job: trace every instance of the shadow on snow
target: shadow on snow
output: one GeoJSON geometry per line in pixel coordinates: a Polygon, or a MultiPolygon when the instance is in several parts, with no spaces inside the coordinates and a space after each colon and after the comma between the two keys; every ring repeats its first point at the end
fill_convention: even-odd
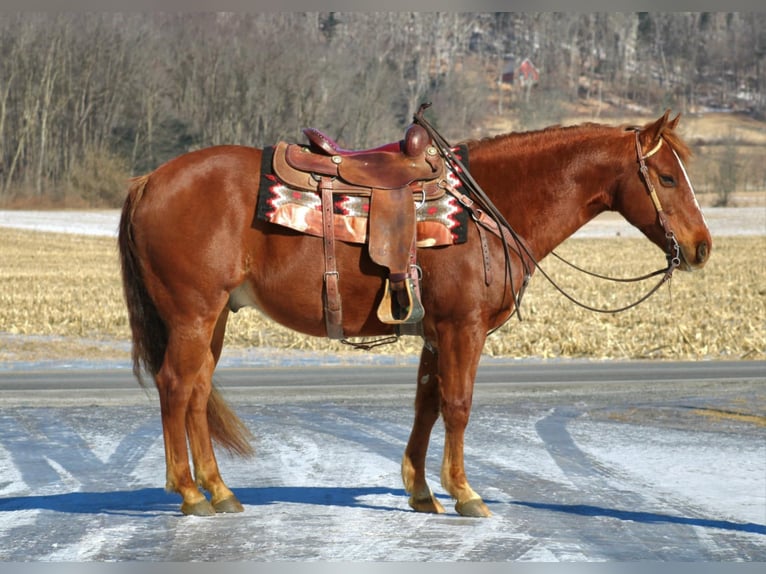
{"type": "MultiPolygon", "coordinates": [[[[158,488],[146,488],[129,491],[97,492],[77,492],[49,495],[38,495],[11,497],[0,500],[0,513],[27,510],[42,510],[78,514],[134,514],[142,516],[162,514],[180,514],[178,496],[158,488]]],[[[346,488],[342,487],[304,487],[281,486],[256,488],[234,488],[236,495],[244,505],[263,506],[280,503],[303,504],[368,509],[374,510],[411,512],[410,509],[377,504],[364,500],[368,496],[388,495],[403,499],[407,496],[404,490],[381,487],[346,488]]],[[[580,504],[571,505],[536,502],[514,501],[510,504],[546,511],[559,512],[575,516],[606,517],[646,524],[663,523],[721,529],[766,535],[766,526],[755,523],[738,523],[725,520],[677,516],[651,512],[631,511],[580,504]]]]}
{"type": "Polygon", "coordinates": [[[766,525],[754,523],[738,523],[725,520],[711,519],[696,517],[685,517],[651,512],[622,510],[583,504],[561,504],[515,501],[510,504],[542,510],[546,510],[579,516],[616,518],[620,520],[646,524],[662,523],[713,528],[753,533],[766,535],[766,525]]]}
{"type": "MultiPolygon", "coordinates": [[[[0,513],[34,509],[79,514],[96,514],[100,513],[115,514],[179,513],[180,503],[177,495],[158,488],[146,488],[137,490],[104,492],[77,492],[47,495],[36,495],[13,497],[0,499],[0,513]]],[[[406,496],[404,490],[379,487],[355,488],[321,487],[297,487],[284,486],[280,487],[246,488],[234,488],[236,495],[244,505],[260,506],[281,503],[288,503],[346,507],[393,511],[402,510],[393,506],[378,505],[364,501],[363,497],[379,495],[406,496]]]]}

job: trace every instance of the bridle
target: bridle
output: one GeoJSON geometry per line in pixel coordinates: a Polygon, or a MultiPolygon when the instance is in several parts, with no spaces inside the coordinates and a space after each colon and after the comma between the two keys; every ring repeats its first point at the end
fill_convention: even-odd
{"type": "Polygon", "coordinates": [[[591,311],[612,314],[628,310],[641,304],[657,291],[664,284],[670,280],[674,271],[681,263],[680,247],[667,219],[666,215],[649,173],[645,160],[657,153],[665,140],[661,137],[653,149],[644,154],[641,147],[639,136],[640,130],[634,127],[636,153],[640,174],[657,213],[658,221],[664,232],[667,240],[667,246],[666,257],[668,262],[667,267],[635,278],[615,278],[595,273],[581,268],[566,260],[555,252],[550,253],[556,258],[571,267],[590,276],[604,280],[624,283],[639,282],[662,274],[658,283],[639,299],[627,305],[617,308],[608,309],[592,307],[577,300],[567,293],[537,264],[537,268],[560,293],[577,305],[591,311]]]}
{"type": "MultiPolygon", "coordinates": [[[[511,279],[511,291],[515,305],[514,311],[503,323],[515,313],[521,321],[519,308],[523,294],[531,275],[526,258],[522,256],[522,251],[553,287],[569,300],[584,309],[600,313],[613,314],[628,310],[644,302],[672,277],[673,272],[681,263],[681,251],[675,235],[670,226],[656,190],[650,178],[646,160],[658,152],[665,140],[661,137],[655,147],[645,154],[641,147],[638,128],[633,128],[640,175],[657,213],[658,221],[664,232],[667,240],[667,267],[635,278],[615,278],[602,275],[583,269],[569,262],[554,252],[550,254],[571,267],[590,276],[601,279],[616,282],[639,282],[662,274],[658,283],[636,301],[618,308],[599,308],[588,305],[578,300],[568,293],[548,275],[526,245],[487,196],[462,163],[452,152],[452,148],[421,114],[430,104],[422,104],[414,119],[426,129],[439,149],[441,154],[468,191],[473,193],[477,200],[475,202],[463,195],[462,203],[475,212],[474,219],[478,225],[482,225],[501,239],[505,253],[506,273],[511,279]],[[510,256],[511,249],[518,256],[524,268],[523,284],[517,292],[514,288],[510,256]],[[478,209],[473,203],[480,203],[478,209]]],[[[494,328],[490,334],[498,329],[502,324],[494,328]]]]}
{"type": "Polygon", "coordinates": [[[668,261],[668,266],[667,273],[672,274],[673,270],[681,264],[680,255],[680,247],[668,222],[663,208],[655,188],[649,176],[649,172],[645,160],[652,156],[659,150],[665,140],[661,136],[656,146],[651,150],[645,154],[642,153],[638,129],[634,129],[636,150],[639,164],[639,169],[643,180],[648,190],[650,197],[657,212],[659,222],[665,233],[665,236],[668,242],[668,249],[667,253],[668,261]]]}

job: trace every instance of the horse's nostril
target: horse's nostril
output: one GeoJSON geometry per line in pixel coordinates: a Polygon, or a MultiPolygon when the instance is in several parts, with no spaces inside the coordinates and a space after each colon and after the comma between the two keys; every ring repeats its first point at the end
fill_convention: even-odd
{"type": "Polygon", "coordinates": [[[704,263],[707,259],[709,255],[709,248],[707,242],[702,241],[698,245],[696,251],[696,258],[698,263],[704,263]]]}

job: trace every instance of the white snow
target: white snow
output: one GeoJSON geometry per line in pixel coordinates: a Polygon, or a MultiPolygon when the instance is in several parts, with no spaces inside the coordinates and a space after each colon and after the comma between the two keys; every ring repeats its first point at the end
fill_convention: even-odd
{"type": "MultiPolygon", "coordinates": [[[[120,213],[119,210],[54,210],[46,211],[24,210],[0,210],[0,227],[4,227],[40,231],[69,233],[85,235],[116,237],[120,213]]],[[[749,207],[703,208],[704,215],[713,236],[741,236],[766,235],[766,207],[749,207]]],[[[594,237],[641,237],[640,232],[625,221],[619,214],[609,212],[600,215],[580,229],[573,237],[583,238],[594,237]]]]}

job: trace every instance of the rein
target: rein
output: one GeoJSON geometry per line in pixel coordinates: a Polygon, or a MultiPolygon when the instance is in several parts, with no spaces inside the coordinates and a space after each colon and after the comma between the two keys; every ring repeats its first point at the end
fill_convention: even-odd
{"type": "Polygon", "coordinates": [[[568,299],[577,305],[589,311],[612,314],[628,310],[641,304],[657,291],[666,282],[671,279],[673,272],[680,264],[680,248],[673,232],[670,227],[655,188],[650,178],[645,160],[658,152],[664,140],[661,138],[654,148],[644,155],[642,151],[639,138],[639,129],[634,129],[636,150],[640,173],[658,215],[658,220],[665,233],[668,244],[666,255],[668,262],[667,267],[635,278],[615,278],[598,274],[581,268],[566,260],[552,251],[552,255],[564,263],[581,272],[593,277],[608,281],[625,283],[642,281],[662,274],[660,281],[644,295],[636,301],[620,308],[608,309],[592,307],[577,300],[566,292],[547,275],[540,265],[536,263],[539,270],[558,291],[568,299]]]}
{"type": "MultiPolygon", "coordinates": [[[[482,204],[483,210],[478,210],[478,216],[474,215],[475,220],[489,229],[501,238],[505,254],[506,266],[506,273],[511,279],[511,293],[514,298],[515,307],[514,312],[521,321],[519,309],[522,296],[531,276],[531,271],[521,253],[525,253],[544,277],[564,296],[573,303],[587,310],[600,313],[612,314],[628,310],[644,302],[672,277],[673,272],[680,264],[680,247],[668,222],[665,213],[650,177],[645,160],[658,152],[664,140],[661,138],[654,148],[644,155],[641,148],[638,129],[634,129],[636,150],[640,173],[657,213],[659,222],[665,233],[668,245],[666,255],[668,262],[667,267],[635,278],[613,278],[585,270],[567,261],[553,251],[555,257],[576,270],[599,279],[617,282],[639,282],[662,274],[658,283],[636,301],[622,307],[609,309],[590,306],[576,299],[556,283],[545,271],[507,221],[490,200],[459,159],[452,154],[451,147],[437,131],[422,116],[424,110],[430,107],[430,103],[422,104],[414,119],[426,129],[446,160],[460,169],[454,170],[467,189],[475,194],[482,204]],[[524,265],[524,278],[522,287],[517,293],[514,288],[511,268],[509,238],[513,240],[515,247],[514,251],[524,265]],[[482,221],[488,213],[491,221],[482,221]]],[[[472,201],[466,197],[470,204],[460,197],[461,202],[473,210],[472,201]]],[[[501,325],[491,331],[490,334],[498,329],[501,325]]]]}
{"type": "MultiPolygon", "coordinates": [[[[526,253],[538,268],[539,266],[523,241],[492,202],[472,176],[463,163],[452,152],[452,147],[424,117],[423,112],[432,104],[423,103],[414,117],[414,121],[424,127],[445,160],[459,169],[452,169],[468,191],[473,192],[482,207],[477,209],[474,201],[466,195],[458,194],[458,200],[469,209],[475,221],[489,230],[501,239],[505,257],[505,276],[509,278],[511,292],[514,302],[514,312],[521,321],[520,306],[523,295],[531,277],[532,272],[521,252],[526,253]],[[518,256],[524,269],[522,285],[517,291],[514,285],[512,264],[510,254],[512,250],[518,256]],[[512,241],[516,248],[511,248],[512,241]]],[[[485,261],[489,258],[482,240],[485,261]]],[[[499,328],[502,324],[490,331],[490,334],[499,328]]]]}

